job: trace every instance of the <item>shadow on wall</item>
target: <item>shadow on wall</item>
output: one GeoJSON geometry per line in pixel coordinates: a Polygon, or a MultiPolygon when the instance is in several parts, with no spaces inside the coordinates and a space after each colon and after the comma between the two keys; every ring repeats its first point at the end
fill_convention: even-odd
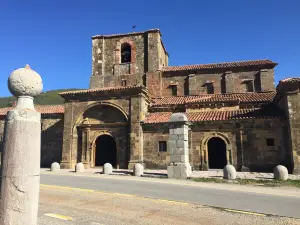
{"type": "MultiPolygon", "coordinates": [[[[61,161],[62,154],[63,138],[63,133],[64,127],[63,120],[58,120],[57,122],[53,123],[48,127],[44,130],[42,130],[41,137],[41,167],[50,167],[50,166],[52,162],[56,162],[60,163],[61,161]]],[[[43,124],[44,124],[43,118],[42,120],[43,124]]]]}

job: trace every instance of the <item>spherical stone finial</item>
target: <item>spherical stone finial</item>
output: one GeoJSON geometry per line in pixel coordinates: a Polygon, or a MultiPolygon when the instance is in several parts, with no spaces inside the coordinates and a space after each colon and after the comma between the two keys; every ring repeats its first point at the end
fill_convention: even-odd
{"type": "Polygon", "coordinates": [[[169,120],[169,122],[179,122],[188,121],[188,120],[185,114],[181,113],[175,113],[173,114],[172,114],[169,120]]]}
{"type": "Polygon", "coordinates": [[[25,68],[20,68],[12,72],[8,79],[8,86],[9,90],[13,95],[17,97],[22,96],[27,96],[34,97],[38,95],[42,92],[43,86],[42,80],[39,74],[30,68],[29,65],[26,65],[25,68]]]}

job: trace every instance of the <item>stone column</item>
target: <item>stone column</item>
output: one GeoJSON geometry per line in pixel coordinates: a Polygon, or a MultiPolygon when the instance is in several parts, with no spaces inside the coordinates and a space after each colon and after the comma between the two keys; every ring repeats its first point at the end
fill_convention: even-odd
{"type": "Polygon", "coordinates": [[[171,178],[178,178],[185,179],[190,176],[192,171],[191,166],[189,162],[189,157],[188,136],[188,132],[190,123],[189,123],[187,118],[184,114],[180,113],[173,113],[168,122],[170,127],[169,132],[168,150],[170,153],[170,166],[167,167],[168,177],[171,178]]]}
{"type": "Polygon", "coordinates": [[[82,153],[83,151],[82,161],[86,169],[91,167],[90,150],[89,146],[90,146],[89,136],[90,130],[90,125],[83,129],[82,138],[82,153]]]}
{"type": "Polygon", "coordinates": [[[1,190],[0,217],[0,225],[22,225],[26,224],[35,225],[37,224],[39,194],[40,176],[40,163],[41,141],[41,127],[40,114],[35,110],[33,102],[33,97],[41,93],[43,85],[41,78],[35,71],[31,70],[29,66],[13,71],[8,80],[9,89],[12,94],[18,98],[16,107],[7,113],[4,136],[4,148],[1,190]]]}
{"type": "Polygon", "coordinates": [[[143,132],[141,124],[141,121],[143,121],[145,117],[146,108],[145,104],[145,99],[143,95],[139,93],[139,95],[131,97],[131,104],[130,109],[131,113],[130,124],[130,160],[128,166],[129,169],[133,169],[133,168],[136,163],[140,163],[143,162],[143,132]]]}

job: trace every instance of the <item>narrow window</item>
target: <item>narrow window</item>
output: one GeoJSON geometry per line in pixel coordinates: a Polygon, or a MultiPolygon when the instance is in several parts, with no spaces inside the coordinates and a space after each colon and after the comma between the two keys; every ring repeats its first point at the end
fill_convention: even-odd
{"type": "Polygon", "coordinates": [[[177,96],[177,86],[173,85],[175,86],[171,86],[172,94],[172,96],[177,96]]]}
{"type": "Polygon", "coordinates": [[[127,80],[123,79],[121,83],[121,86],[127,86],[127,80]]]}
{"type": "Polygon", "coordinates": [[[159,141],[159,152],[167,152],[167,142],[165,141],[159,141]]]}
{"type": "Polygon", "coordinates": [[[275,142],[273,138],[267,138],[266,141],[266,145],[269,146],[274,146],[275,144],[275,142]]]}
{"type": "Polygon", "coordinates": [[[189,95],[189,81],[188,76],[185,80],[184,85],[184,95],[189,95]]]}
{"type": "Polygon", "coordinates": [[[246,92],[254,92],[254,88],[253,81],[247,81],[246,83],[245,81],[245,86],[246,92]]]}
{"type": "Polygon", "coordinates": [[[261,80],[260,73],[259,73],[255,75],[254,84],[254,88],[255,92],[259,92],[262,91],[261,84],[261,80]]]}
{"type": "Polygon", "coordinates": [[[214,88],[213,83],[208,83],[206,84],[207,90],[207,94],[214,94],[214,88]]]}
{"type": "Polygon", "coordinates": [[[127,43],[123,43],[121,47],[121,63],[130,63],[131,61],[131,46],[127,43]]]}
{"type": "Polygon", "coordinates": [[[226,93],[226,75],[223,75],[221,78],[221,93],[226,93]]]}

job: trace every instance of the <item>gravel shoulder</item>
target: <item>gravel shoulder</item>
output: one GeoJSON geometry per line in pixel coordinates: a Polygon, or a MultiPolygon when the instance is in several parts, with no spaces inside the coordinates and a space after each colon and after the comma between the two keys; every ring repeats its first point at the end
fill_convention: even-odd
{"type": "Polygon", "coordinates": [[[96,192],[72,189],[54,188],[42,186],[40,194],[39,225],[64,224],[72,224],[81,225],[85,224],[98,225],[103,224],[107,225],[112,224],[124,225],[135,224],[169,224],[176,225],[189,224],[193,225],[204,224],[220,225],[227,224],[241,224],[245,225],[262,224],[270,225],[283,224],[300,224],[300,220],[288,218],[264,215],[254,215],[236,212],[230,212],[220,209],[199,205],[168,201],[141,197],[129,196],[122,194],[96,192]],[[56,215],[58,218],[52,217],[56,215]]]}

